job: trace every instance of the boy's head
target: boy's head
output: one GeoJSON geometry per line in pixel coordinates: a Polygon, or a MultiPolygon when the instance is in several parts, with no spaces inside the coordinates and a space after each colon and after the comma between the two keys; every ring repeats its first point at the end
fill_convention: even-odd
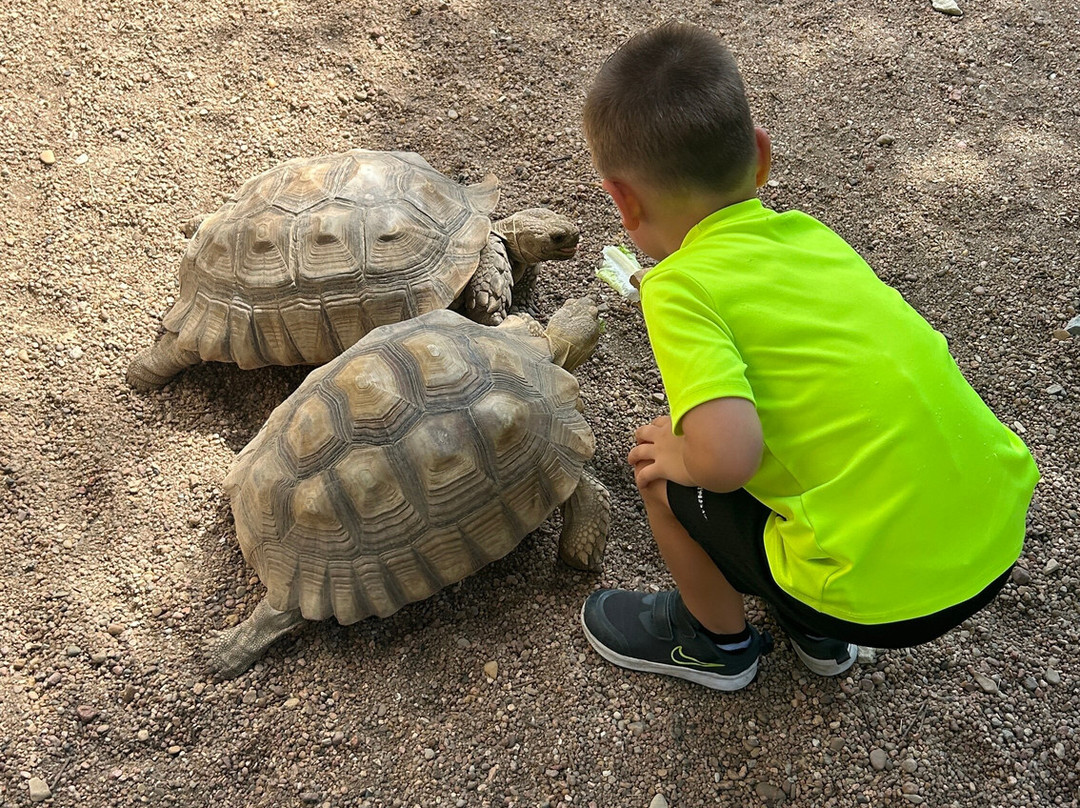
{"type": "Polygon", "coordinates": [[[604,178],[618,177],[632,179],[664,192],[726,194],[753,184],[758,155],[754,128],[745,92],[734,58],[719,39],[703,29],[684,24],[669,23],[632,37],[605,62],[590,90],[584,108],[584,130],[597,169],[604,178]]]}

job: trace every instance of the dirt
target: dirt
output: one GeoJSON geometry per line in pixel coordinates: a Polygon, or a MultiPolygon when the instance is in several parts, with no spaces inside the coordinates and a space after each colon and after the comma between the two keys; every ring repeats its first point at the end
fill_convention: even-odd
{"type": "MultiPolygon", "coordinates": [[[[961,0],[964,16],[944,16],[927,1],[881,4],[795,0],[649,3],[339,2],[229,0],[216,4],[96,0],[60,5],[13,0],[0,14],[0,314],[6,330],[0,352],[0,803],[74,805],[556,806],[682,806],[937,806],[1078,805],[1080,706],[1077,583],[1077,342],[1059,331],[1076,313],[1080,167],[1075,131],[1080,108],[1077,3],[961,0]],[[602,246],[626,239],[589,163],[577,118],[591,75],[628,34],[675,16],[721,31],[741,62],[757,120],[771,131],[776,153],[766,204],[808,211],[836,229],[947,338],[963,371],[997,414],[1029,442],[1043,474],[1020,567],[1000,599],[961,628],[922,648],[878,653],[835,681],[814,678],[780,647],[747,690],[733,696],[609,666],[590,650],[577,624],[581,600],[597,586],[669,586],[624,460],[634,427],[665,409],[639,315],[593,279],[602,246]],[[314,625],[275,646],[247,675],[220,683],[207,674],[201,641],[249,613],[264,591],[241,556],[221,483],[234,457],[307,371],[201,365],[154,394],[134,394],[123,381],[128,361],[151,342],[176,292],[185,220],[213,210],[247,178],[288,158],[356,147],[415,150],[452,178],[471,183],[494,171],[504,185],[500,213],[543,203],[577,220],[584,234],[577,259],[544,267],[538,304],[548,314],[567,297],[591,294],[604,303],[608,328],[597,354],[578,373],[599,446],[594,466],[613,494],[613,531],[602,575],[574,573],[556,563],[557,516],[498,564],[386,620],[314,625]]],[[[772,628],[755,603],[752,619],[772,628]]]]}

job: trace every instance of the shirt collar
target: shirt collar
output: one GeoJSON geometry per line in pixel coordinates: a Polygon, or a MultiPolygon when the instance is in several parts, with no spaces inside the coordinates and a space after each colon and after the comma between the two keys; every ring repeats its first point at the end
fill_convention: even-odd
{"type": "Polygon", "coordinates": [[[763,207],[761,200],[756,197],[721,208],[708,216],[688,231],[680,247],[685,248],[692,242],[706,233],[734,222],[756,217],[762,213],[763,207]]]}

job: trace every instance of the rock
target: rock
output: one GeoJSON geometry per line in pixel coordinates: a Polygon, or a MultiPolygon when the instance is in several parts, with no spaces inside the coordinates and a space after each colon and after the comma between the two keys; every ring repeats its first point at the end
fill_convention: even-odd
{"type": "Polygon", "coordinates": [[[954,0],[932,0],[933,9],[941,13],[952,16],[961,16],[963,12],[954,0]]]}
{"type": "Polygon", "coordinates": [[[117,622],[115,622],[108,625],[107,630],[110,635],[116,637],[122,634],[126,628],[124,624],[117,622]]]}
{"type": "Polygon", "coordinates": [[[1044,568],[1043,573],[1049,574],[1054,572],[1061,568],[1061,564],[1056,559],[1052,558],[1047,561],[1047,562],[1044,568]]]}
{"type": "Polygon", "coordinates": [[[1070,331],[1062,329],[1055,329],[1052,333],[1053,338],[1057,340],[1064,341],[1072,340],[1071,339],[1073,335],[1070,331]]]}
{"type": "Polygon", "coordinates": [[[427,761],[433,760],[436,756],[435,750],[429,747],[423,748],[423,758],[427,761]]]}
{"type": "Polygon", "coordinates": [[[896,141],[893,135],[887,134],[883,134],[877,138],[876,143],[879,146],[885,147],[886,146],[890,146],[896,141]]]}
{"type": "Polygon", "coordinates": [[[665,797],[661,794],[657,793],[653,798],[649,805],[649,808],[668,808],[669,804],[665,797]]]}
{"type": "Polygon", "coordinates": [[[756,794],[769,806],[777,806],[783,803],[786,798],[786,796],[783,790],[769,782],[761,781],[756,784],[754,788],[756,794]]]}
{"type": "Polygon", "coordinates": [[[73,657],[78,656],[82,653],[82,649],[76,645],[69,645],[65,650],[65,655],[69,657],[73,657]]]}
{"type": "Polygon", "coordinates": [[[992,694],[998,692],[998,685],[994,680],[984,675],[978,673],[974,673],[973,677],[976,683],[984,693],[992,694]]]}
{"type": "Polygon", "coordinates": [[[48,166],[53,165],[56,161],[55,153],[51,150],[45,150],[40,153],[39,158],[42,163],[48,166]]]}
{"type": "Polygon", "coordinates": [[[300,704],[300,699],[293,697],[286,700],[283,705],[285,709],[292,709],[296,707],[300,704]]]}
{"type": "Polygon", "coordinates": [[[488,678],[493,680],[497,678],[498,674],[498,662],[493,660],[486,663],[483,667],[483,672],[488,678]]]}
{"type": "Polygon", "coordinates": [[[1025,585],[1031,582],[1031,574],[1024,568],[1019,566],[1015,566],[1012,571],[1011,575],[1012,581],[1018,585],[1025,585]]]}
{"type": "Polygon", "coordinates": [[[876,661],[878,653],[876,648],[864,646],[858,646],[857,661],[861,664],[872,664],[876,661]]]}
{"type": "Polygon", "coordinates": [[[88,724],[94,720],[101,713],[98,709],[90,705],[77,705],[76,713],[80,721],[84,724],[88,724]]]}
{"type": "Polygon", "coordinates": [[[1070,320],[1066,325],[1064,330],[1071,336],[1080,336],[1080,315],[1077,315],[1070,320]]]}
{"type": "Polygon", "coordinates": [[[1047,669],[1044,674],[1043,677],[1048,684],[1057,685],[1061,683],[1061,675],[1056,669],[1047,669]]]}
{"type": "Polygon", "coordinates": [[[917,762],[912,758],[909,757],[904,759],[901,764],[901,767],[904,772],[911,774],[917,770],[918,766],[917,762]]]}
{"type": "Polygon", "coordinates": [[[48,785],[43,779],[36,777],[31,777],[28,782],[29,796],[31,802],[41,802],[50,798],[52,794],[48,785]]]}
{"type": "Polygon", "coordinates": [[[89,154],[83,153],[75,157],[74,163],[78,165],[82,165],[88,162],[89,158],[89,154]]]}
{"type": "Polygon", "coordinates": [[[1065,393],[1065,390],[1063,386],[1055,383],[1051,385],[1046,389],[1046,393],[1053,395],[1061,395],[1065,393]]]}
{"type": "Polygon", "coordinates": [[[887,753],[882,749],[876,747],[870,751],[869,758],[870,763],[873,769],[879,771],[883,770],[885,768],[887,761],[887,753]]]}

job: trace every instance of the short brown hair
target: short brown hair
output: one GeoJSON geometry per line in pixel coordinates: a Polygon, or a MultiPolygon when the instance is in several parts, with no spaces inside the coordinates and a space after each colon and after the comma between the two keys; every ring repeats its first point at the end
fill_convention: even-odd
{"type": "Polygon", "coordinates": [[[609,57],[598,73],[584,104],[584,129],[597,170],[607,178],[623,171],[667,190],[694,188],[722,192],[732,190],[744,181],[757,155],[754,128],[745,92],[733,55],[717,37],[702,28],[680,23],[669,23],[633,36],[609,57]]]}

